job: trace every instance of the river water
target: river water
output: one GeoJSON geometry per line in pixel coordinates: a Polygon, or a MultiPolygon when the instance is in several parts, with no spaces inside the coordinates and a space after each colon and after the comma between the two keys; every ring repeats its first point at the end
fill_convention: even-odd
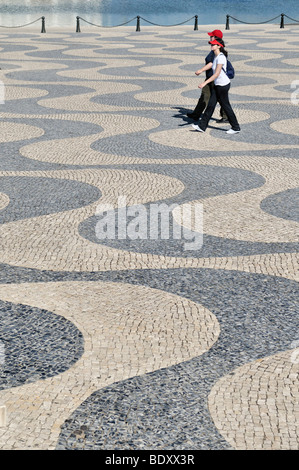
{"type": "MultiPolygon", "coordinates": [[[[94,24],[105,27],[110,27],[125,24],[135,26],[137,14],[141,17],[141,25],[146,26],[153,23],[159,25],[194,24],[194,16],[198,15],[198,24],[212,24],[219,27],[225,25],[227,14],[241,21],[254,23],[267,22],[283,13],[291,18],[299,21],[299,0],[294,0],[182,0],[66,0],[0,0],[0,26],[11,27],[27,24],[45,15],[47,27],[76,26],[76,15],[94,24]]],[[[272,23],[279,23],[280,18],[276,18],[272,23]]],[[[238,23],[240,22],[230,19],[231,23],[238,23]]],[[[286,22],[293,22],[286,18],[286,22]]]]}

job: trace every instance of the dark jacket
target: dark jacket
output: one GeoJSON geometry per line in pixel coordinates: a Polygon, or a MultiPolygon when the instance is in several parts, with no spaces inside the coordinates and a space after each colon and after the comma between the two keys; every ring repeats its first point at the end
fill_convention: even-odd
{"type": "MultiPolygon", "coordinates": [[[[205,63],[207,64],[211,62],[213,62],[214,58],[214,53],[212,50],[207,56],[205,59],[205,63]]],[[[213,74],[213,72],[211,68],[210,70],[206,71],[206,78],[210,78],[213,74]]]]}

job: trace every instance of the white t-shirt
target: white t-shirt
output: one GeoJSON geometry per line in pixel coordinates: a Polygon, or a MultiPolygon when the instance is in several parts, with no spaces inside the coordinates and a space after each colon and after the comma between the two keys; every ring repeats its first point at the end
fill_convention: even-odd
{"type": "Polygon", "coordinates": [[[220,75],[215,79],[214,84],[218,86],[224,86],[230,83],[230,80],[226,74],[223,69],[224,68],[226,71],[227,67],[227,61],[226,56],[222,53],[221,53],[217,56],[215,56],[212,66],[213,73],[215,73],[218,64],[221,64],[223,67],[221,70],[220,75]]]}

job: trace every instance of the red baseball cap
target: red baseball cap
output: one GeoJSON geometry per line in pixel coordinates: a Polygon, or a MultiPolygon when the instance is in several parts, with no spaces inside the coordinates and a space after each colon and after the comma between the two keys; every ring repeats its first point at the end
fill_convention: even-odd
{"type": "Polygon", "coordinates": [[[222,39],[223,37],[223,35],[222,31],[218,30],[215,30],[206,34],[210,35],[209,36],[219,37],[218,38],[222,39]]]}
{"type": "Polygon", "coordinates": [[[220,47],[224,47],[224,45],[220,43],[216,40],[212,40],[214,41],[210,41],[208,42],[212,45],[219,45],[220,47]]]}

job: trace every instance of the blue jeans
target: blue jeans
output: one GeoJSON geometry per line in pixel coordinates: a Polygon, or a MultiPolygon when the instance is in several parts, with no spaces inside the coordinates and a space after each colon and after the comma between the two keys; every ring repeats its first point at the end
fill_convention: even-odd
{"type": "Polygon", "coordinates": [[[227,117],[228,120],[233,130],[241,130],[235,114],[230,104],[228,94],[230,88],[230,84],[223,86],[215,85],[212,91],[209,102],[205,111],[201,118],[199,125],[200,128],[205,131],[212,116],[214,111],[218,101],[227,117]]]}

